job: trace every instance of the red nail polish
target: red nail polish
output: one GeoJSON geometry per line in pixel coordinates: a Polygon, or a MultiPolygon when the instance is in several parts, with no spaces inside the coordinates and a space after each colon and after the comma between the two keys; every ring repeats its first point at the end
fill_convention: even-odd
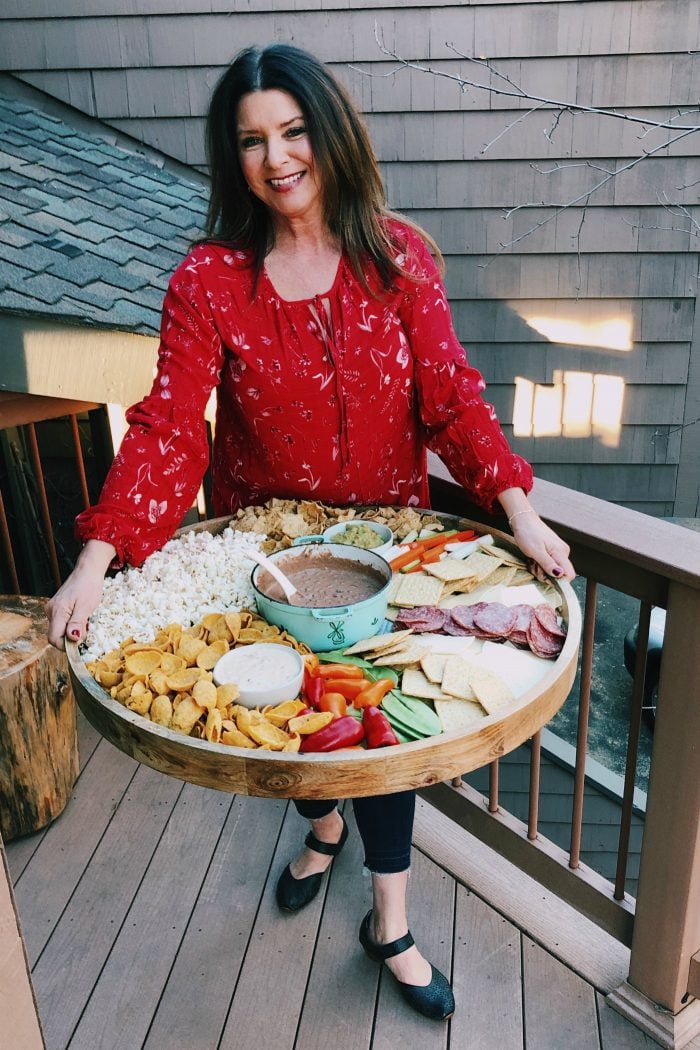
{"type": "Polygon", "coordinates": [[[563,575],[563,570],[557,566],[555,566],[552,570],[552,575],[557,578],[563,575]]]}
{"type": "Polygon", "coordinates": [[[75,639],[79,637],[80,633],[78,629],[74,629],[69,632],[71,637],[75,639]]]}

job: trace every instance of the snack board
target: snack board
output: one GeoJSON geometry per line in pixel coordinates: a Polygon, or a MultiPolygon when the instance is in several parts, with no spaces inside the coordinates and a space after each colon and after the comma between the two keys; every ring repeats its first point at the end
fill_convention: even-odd
{"type": "MultiPolygon", "coordinates": [[[[146,720],[109,695],[88,672],[77,645],[67,643],[68,661],[76,698],[86,717],[108,740],[138,760],[178,778],[216,789],[261,796],[334,798],[378,794],[424,786],[468,772],[517,747],[548,722],[567,697],[575,673],[580,631],[580,613],[573,590],[565,583],[555,583],[551,597],[567,630],[559,654],[541,661],[542,667],[524,692],[503,688],[503,645],[485,639],[477,668],[469,658],[469,638],[431,632],[438,615],[425,613],[422,631],[396,624],[395,634],[381,633],[358,657],[371,657],[375,666],[388,666],[409,679],[400,697],[390,693],[385,702],[399,726],[429,709],[419,698],[421,689],[442,721],[443,733],[418,739],[402,736],[407,742],[389,748],[309,754],[255,749],[186,736],[156,722],[146,720]]],[[[393,593],[389,616],[439,609],[443,618],[456,608],[457,625],[466,608],[481,605],[480,620],[491,639],[514,618],[484,603],[480,579],[490,565],[477,558],[461,576],[443,561],[436,572],[397,573],[397,590],[393,593]],[[410,604],[395,603],[401,586],[410,604]]],[[[510,536],[492,531],[501,566],[521,572],[521,560],[510,536]]],[[[420,513],[419,518],[459,531],[472,527],[466,520],[431,511],[420,513]]],[[[511,682],[529,683],[525,655],[513,649],[509,659],[511,682]]],[[[238,526],[238,519],[224,518],[189,527],[217,535],[229,525],[238,526]]],[[[288,503],[282,508],[283,524],[301,530],[288,503]]],[[[514,606],[522,605],[506,583],[502,576],[503,597],[514,606]]],[[[534,628],[534,637],[551,641],[551,624],[534,628]]]]}

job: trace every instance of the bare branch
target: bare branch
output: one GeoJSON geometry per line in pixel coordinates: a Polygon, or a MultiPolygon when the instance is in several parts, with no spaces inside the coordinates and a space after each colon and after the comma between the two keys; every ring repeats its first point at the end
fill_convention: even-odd
{"type": "MultiPolygon", "coordinates": [[[[642,125],[660,129],[677,130],[679,126],[674,123],[679,114],[665,121],[650,121],[646,118],[615,109],[591,106],[569,101],[553,99],[527,91],[512,81],[505,73],[501,73],[488,59],[462,55],[449,43],[445,44],[458,56],[485,69],[498,78],[511,85],[511,89],[490,84],[484,84],[460,75],[402,58],[397,52],[386,46],[381,36],[377,23],[375,23],[375,38],[378,46],[382,53],[396,61],[400,66],[456,82],[462,89],[469,87],[489,93],[519,99],[525,98],[532,102],[558,109],[599,115],[642,125]]],[[[682,126],[689,131],[700,131],[700,124],[682,126]]],[[[358,72],[369,77],[377,75],[357,67],[352,67],[358,72]]],[[[700,109],[687,112],[700,112],[700,109]]]]}
{"type": "Polygon", "coordinates": [[[529,116],[533,113],[542,108],[543,106],[539,105],[522,114],[501,130],[501,132],[490,141],[483,146],[479,153],[483,155],[492,146],[509,131],[518,124],[525,120],[529,116]]]}

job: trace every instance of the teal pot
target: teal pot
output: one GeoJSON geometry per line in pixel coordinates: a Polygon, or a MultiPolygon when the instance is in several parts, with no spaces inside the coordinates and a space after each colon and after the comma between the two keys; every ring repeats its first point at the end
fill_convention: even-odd
{"type": "Polygon", "coordinates": [[[346,561],[354,561],[372,568],[384,578],[386,584],[368,599],[346,605],[320,608],[294,606],[267,596],[258,588],[258,579],[265,570],[256,565],[251,577],[259,613],[269,622],[282,628],[316,652],[322,652],[339,649],[376,634],[382,629],[387,608],[392,571],[386,560],[371,550],[366,550],[343,544],[325,543],[319,545],[303,544],[279,551],[269,556],[272,561],[282,561],[288,566],[293,558],[300,557],[306,558],[311,547],[327,556],[329,554],[346,561]]]}

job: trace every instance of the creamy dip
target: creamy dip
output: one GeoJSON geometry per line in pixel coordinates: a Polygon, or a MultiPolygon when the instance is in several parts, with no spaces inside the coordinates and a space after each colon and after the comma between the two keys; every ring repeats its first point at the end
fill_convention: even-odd
{"type": "MultiPolygon", "coordinates": [[[[367,600],[379,592],[388,583],[385,575],[367,564],[314,549],[307,555],[277,559],[276,564],[300,592],[294,596],[294,605],[313,608],[326,608],[350,605],[367,600]]],[[[270,598],[280,601],[286,601],[281,586],[266,572],[262,569],[257,576],[256,583],[261,592],[270,598]]]]}
{"type": "Polygon", "coordinates": [[[299,671],[299,658],[295,651],[287,646],[271,643],[256,643],[233,650],[221,658],[214,669],[214,679],[217,684],[233,683],[239,686],[241,692],[252,690],[271,689],[283,684],[293,678],[299,671]]]}

